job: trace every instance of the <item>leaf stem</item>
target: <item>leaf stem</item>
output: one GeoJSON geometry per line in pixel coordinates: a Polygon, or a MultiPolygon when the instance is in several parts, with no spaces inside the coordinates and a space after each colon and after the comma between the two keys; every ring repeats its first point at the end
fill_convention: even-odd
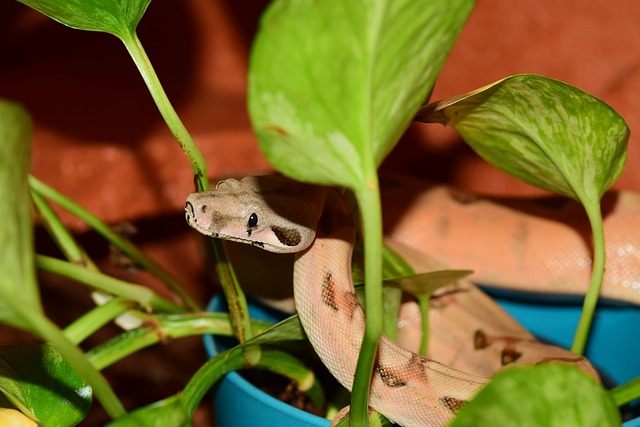
{"type": "Polygon", "coordinates": [[[308,394],[314,403],[320,406],[324,405],[324,394],[318,382],[312,372],[307,369],[299,360],[287,353],[279,350],[267,347],[260,347],[260,356],[255,365],[246,360],[243,348],[235,347],[217,355],[200,368],[192,377],[181,394],[180,399],[185,410],[191,415],[207,392],[222,376],[230,372],[249,367],[268,370],[285,376],[295,381],[301,390],[308,394]]]}
{"type": "Polygon", "coordinates": [[[43,196],[32,188],[31,191],[32,199],[46,230],[64,255],[69,261],[79,265],[82,265],[95,271],[99,271],[96,266],[83,249],[77,243],[70,233],[60,220],[53,210],[46,201],[43,196]]]}
{"type": "Polygon", "coordinates": [[[429,338],[430,332],[429,317],[431,294],[420,294],[415,296],[416,298],[420,309],[421,319],[421,329],[422,331],[420,343],[419,352],[420,355],[427,356],[428,352],[429,338]]]}
{"type": "Polygon", "coordinates": [[[605,253],[604,230],[599,201],[592,203],[591,201],[583,203],[592,228],[594,252],[592,274],[589,288],[583,303],[583,307],[580,318],[571,349],[576,354],[582,355],[585,349],[600,293],[605,269],[605,253]]]}
{"type": "Polygon", "coordinates": [[[97,289],[137,302],[143,306],[152,308],[158,311],[172,313],[180,313],[185,311],[185,309],[176,305],[169,301],[162,298],[146,287],[129,283],[103,274],[92,271],[69,262],[46,256],[40,255],[36,255],[35,262],[37,268],[55,273],[63,276],[68,277],[97,289]]]}
{"type": "Polygon", "coordinates": [[[382,223],[381,204],[377,176],[374,172],[370,177],[366,186],[355,193],[360,209],[363,227],[364,247],[365,292],[366,319],[366,326],[355,374],[352,392],[350,420],[353,426],[368,426],[368,402],[370,386],[378,345],[383,328],[382,303],[382,223]]]}
{"type": "Polygon", "coordinates": [[[241,288],[236,276],[235,271],[229,260],[222,242],[218,239],[212,238],[207,239],[211,247],[215,271],[219,279],[228,306],[231,321],[235,335],[239,342],[244,342],[254,336],[251,324],[251,320],[246,296],[241,288]]]}
{"type": "Polygon", "coordinates": [[[610,395],[616,404],[619,407],[636,399],[640,398],[640,376],[634,379],[609,391],[610,395]]]}
{"type": "Polygon", "coordinates": [[[209,190],[209,184],[206,169],[206,165],[203,157],[195,142],[183,124],[169,100],[145,51],[136,33],[134,32],[121,39],[139,71],[150,93],[167,125],[180,145],[192,167],[198,191],[205,191],[209,190]]]}
{"type": "MultiPolygon", "coordinates": [[[[194,175],[195,186],[197,191],[208,191],[210,188],[204,159],[200,151],[171,104],[136,33],[132,33],[122,40],[143,78],[148,89],[167,125],[180,145],[191,164],[194,175]]],[[[236,337],[242,342],[253,336],[246,297],[240,287],[223,245],[218,239],[210,239],[216,270],[226,298],[229,304],[230,313],[236,337]]]]}
{"type": "MultiPolygon", "coordinates": [[[[124,332],[108,341],[93,348],[87,352],[87,357],[96,368],[101,370],[142,349],[169,339],[173,340],[191,336],[210,334],[225,336],[232,336],[233,332],[227,313],[201,313],[197,314],[191,313],[176,315],[149,315],[139,312],[139,317],[144,320],[144,326],[133,330],[124,332]]],[[[267,322],[255,320],[254,327],[261,332],[272,326],[267,322]]]]}
{"type": "Polygon", "coordinates": [[[136,304],[136,302],[115,296],[105,303],[94,308],[73,322],[64,329],[64,333],[71,342],[77,345],[90,336],[99,329],[120,315],[133,308],[136,304]]]}
{"type": "Polygon", "coordinates": [[[29,177],[29,184],[34,194],[38,194],[57,204],[81,220],[147,271],[166,284],[168,288],[181,298],[184,304],[194,311],[201,311],[202,308],[178,280],[145,253],[127,239],[115,232],[97,217],[64,195],[31,175],[29,177]]]}

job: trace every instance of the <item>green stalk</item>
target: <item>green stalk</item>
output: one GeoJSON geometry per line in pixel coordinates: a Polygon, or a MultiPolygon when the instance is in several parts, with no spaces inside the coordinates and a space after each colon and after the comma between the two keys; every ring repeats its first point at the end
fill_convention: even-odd
{"type": "Polygon", "coordinates": [[[133,308],[137,303],[123,298],[115,297],[105,303],[94,308],[76,320],[65,328],[64,332],[67,337],[72,343],[77,344],[83,341],[99,329],[122,314],[133,308]]]}
{"type": "Polygon", "coordinates": [[[200,151],[171,104],[136,33],[132,32],[128,37],[121,39],[139,71],[160,113],[177,141],[180,145],[192,167],[197,190],[199,191],[209,191],[209,185],[205,161],[200,151]]]}
{"type": "Polygon", "coordinates": [[[584,203],[585,209],[590,222],[593,235],[593,242],[594,252],[592,274],[589,289],[584,299],[582,312],[571,349],[576,354],[582,355],[587,344],[590,329],[595,312],[601,289],[605,268],[605,251],[604,230],[599,201],[596,203],[584,203]]]}
{"type": "MultiPolygon", "coordinates": [[[[138,315],[146,326],[130,331],[124,332],[108,341],[101,344],[88,351],[86,356],[97,369],[102,370],[139,350],[161,342],[168,339],[174,340],[190,336],[209,334],[221,336],[232,336],[233,333],[229,317],[226,313],[190,313],[174,315],[151,315],[139,312],[138,315]]],[[[264,321],[253,320],[253,327],[261,333],[273,325],[264,321]]]]}
{"type": "Polygon", "coordinates": [[[638,377],[628,382],[609,391],[610,396],[611,396],[615,403],[619,407],[632,401],[636,399],[640,398],[640,377],[638,377]]]}
{"type": "Polygon", "coordinates": [[[361,214],[363,228],[365,285],[365,311],[371,315],[366,315],[366,327],[353,383],[350,416],[352,426],[368,426],[368,400],[371,380],[379,342],[383,326],[382,315],[382,222],[381,205],[377,175],[374,174],[369,177],[367,186],[355,192],[361,214]]]}
{"type": "Polygon", "coordinates": [[[183,407],[191,416],[212,385],[230,372],[249,367],[267,370],[284,375],[297,383],[300,390],[305,392],[310,397],[314,404],[321,406],[324,404],[324,396],[319,384],[312,372],[294,357],[285,352],[267,347],[261,347],[261,355],[254,366],[245,359],[243,349],[236,347],[219,354],[211,359],[194,374],[179,397],[183,407]]]}
{"type": "Polygon", "coordinates": [[[126,255],[131,258],[134,262],[166,284],[171,291],[178,295],[187,307],[194,311],[200,311],[203,309],[182,285],[179,280],[174,277],[161,266],[146,254],[125,238],[116,233],[97,217],[74,202],[70,199],[39,180],[33,176],[29,176],[29,184],[34,194],[38,194],[57,204],[81,220],[116,247],[126,255]]]}
{"type": "Polygon", "coordinates": [[[49,234],[66,258],[70,261],[76,264],[85,266],[95,271],[98,270],[93,262],[82,248],[80,247],[41,194],[31,189],[32,199],[42,221],[49,234]]]}
{"type": "MultiPolygon", "coordinates": [[[[167,125],[177,140],[192,166],[197,191],[206,191],[210,189],[205,162],[203,156],[174,109],[165,93],[146,53],[136,34],[132,33],[126,38],[122,39],[129,53],[143,78],[148,89],[167,125]]],[[[253,336],[246,297],[240,287],[234,272],[229,262],[225,249],[221,242],[215,239],[210,239],[217,273],[229,306],[230,313],[236,337],[242,342],[253,336]]]]}
{"type": "Polygon", "coordinates": [[[246,367],[247,361],[243,358],[242,353],[236,347],[219,354],[205,363],[191,378],[180,395],[181,405],[189,415],[193,414],[198,405],[210,388],[226,374],[246,367]]]}
{"type": "Polygon", "coordinates": [[[426,356],[428,352],[429,336],[429,314],[430,306],[431,294],[420,294],[415,296],[416,298],[420,309],[421,319],[421,327],[422,331],[419,350],[419,354],[426,356]]]}
{"type": "Polygon", "coordinates": [[[41,255],[36,255],[35,262],[37,268],[67,277],[88,285],[92,287],[126,299],[136,301],[144,307],[150,307],[156,311],[172,313],[180,313],[185,311],[185,309],[176,305],[169,301],[162,298],[146,287],[129,283],[104,274],[98,273],[65,261],[50,257],[41,255]]]}
{"type": "Polygon", "coordinates": [[[146,348],[159,342],[165,337],[161,337],[159,331],[153,329],[149,327],[141,327],[132,330],[124,332],[112,339],[87,352],[86,357],[98,370],[102,370],[144,348],[146,348]]]}
{"type": "Polygon", "coordinates": [[[241,344],[242,343],[254,337],[254,332],[252,329],[247,300],[245,295],[238,281],[234,270],[228,259],[225,248],[219,239],[212,238],[208,238],[212,252],[215,270],[220,282],[229,310],[230,317],[235,336],[241,344]]]}

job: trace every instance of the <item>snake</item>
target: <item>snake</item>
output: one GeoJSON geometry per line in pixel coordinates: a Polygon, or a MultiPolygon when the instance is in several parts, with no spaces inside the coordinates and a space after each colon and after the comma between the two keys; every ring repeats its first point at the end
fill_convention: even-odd
{"type": "MultiPolygon", "coordinates": [[[[185,217],[190,227],[205,235],[246,244],[277,254],[294,254],[293,291],[295,306],[304,330],[314,350],[332,375],[346,388],[351,390],[365,328],[365,313],[358,300],[352,278],[352,256],[358,227],[342,189],[296,182],[281,176],[251,176],[241,179],[222,179],[212,191],[193,193],[186,198],[185,217]]],[[[468,280],[460,280],[435,293],[431,301],[429,354],[419,355],[414,337],[421,333],[420,316],[416,303],[409,302],[403,305],[398,318],[399,339],[395,342],[385,336],[381,337],[370,387],[369,405],[393,422],[407,427],[444,425],[500,370],[510,366],[561,363],[572,365],[598,380],[598,374],[588,360],[559,347],[539,342],[481,290],[468,280]]],[[[397,241],[393,250],[402,247],[407,260],[415,269],[438,270],[442,264],[397,241]]]]}

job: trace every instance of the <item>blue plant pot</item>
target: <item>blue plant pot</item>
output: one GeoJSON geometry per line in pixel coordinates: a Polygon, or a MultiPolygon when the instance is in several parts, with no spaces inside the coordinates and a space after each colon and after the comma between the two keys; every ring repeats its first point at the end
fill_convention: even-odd
{"type": "MultiPolygon", "coordinates": [[[[214,414],[217,427],[253,427],[259,425],[263,427],[303,426],[320,427],[329,427],[330,421],[290,406],[260,390],[236,373],[231,373],[221,380],[213,392],[214,414]]],[[[598,367],[605,378],[613,384],[621,384],[640,376],[640,342],[635,325],[640,325],[640,308],[624,306],[602,306],[598,310],[586,353],[590,360],[598,367]]],[[[569,348],[582,308],[577,304],[541,304],[503,297],[497,297],[498,302],[525,327],[542,340],[569,348]]],[[[274,311],[258,304],[251,304],[250,309],[252,317],[265,320],[280,320],[274,311]]],[[[204,343],[208,356],[213,357],[223,346],[211,336],[204,336],[204,343]]],[[[227,311],[223,296],[219,295],[212,299],[208,307],[209,311],[227,311]]],[[[640,427],[640,417],[636,412],[636,417],[624,423],[622,427],[640,427]]]]}
{"type": "MultiPolygon", "coordinates": [[[[217,427],[285,427],[294,426],[329,427],[330,423],[328,420],[293,407],[257,388],[237,373],[233,372],[227,375],[220,381],[213,391],[214,415],[217,427]]],[[[260,304],[250,302],[250,311],[252,318],[263,320],[277,321],[282,319],[282,315],[270,308],[260,304]]],[[[216,336],[206,335],[203,339],[208,358],[227,348],[222,340],[216,340],[216,336]]],[[[217,294],[210,302],[207,308],[211,312],[227,311],[227,305],[222,294],[217,294]]]]}

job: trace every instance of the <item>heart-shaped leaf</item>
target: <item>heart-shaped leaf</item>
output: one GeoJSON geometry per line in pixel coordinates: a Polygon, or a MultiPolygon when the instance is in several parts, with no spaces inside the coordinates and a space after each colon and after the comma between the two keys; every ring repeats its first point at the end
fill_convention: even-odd
{"type": "Polygon", "coordinates": [[[264,15],[251,55],[249,81],[249,110],[262,150],[273,165],[287,175],[303,181],[344,186],[354,189],[365,185],[366,178],[395,144],[430,91],[449,51],[473,6],[472,0],[419,1],[415,0],[332,0],[320,2],[309,0],[297,1],[275,0],[264,15]]]}
{"type": "Polygon", "coordinates": [[[105,32],[116,36],[122,39],[128,39],[134,32],[140,20],[144,14],[151,0],[21,0],[17,0],[22,3],[67,26],[81,30],[105,32]]]}
{"type": "Polygon", "coordinates": [[[626,161],[626,152],[629,130],[623,119],[608,105],[596,98],[574,87],[556,80],[536,75],[516,75],[464,95],[432,103],[422,108],[416,116],[417,121],[444,123],[453,126],[474,150],[493,165],[522,180],[538,187],[579,200],[586,205],[596,203],[620,174],[626,161]]]}
{"type": "Polygon", "coordinates": [[[15,406],[24,412],[32,414],[42,425],[51,426],[73,426],[79,423],[86,415],[91,405],[92,395],[91,390],[77,373],[60,355],[51,345],[29,345],[5,347],[0,348],[0,392],[15,406]]]}
{"type": "Polygon", "coordinates": [[[597,427],[620,426],[621,422],[618,410],[606,391],[590,377],[570,365],[546,364],[532,367],[511,368],[500,373],[474,398],[462,407],[450,427],[466,427],[490,425],[497,427],[517,426],[524,427],[597,427]]]}

